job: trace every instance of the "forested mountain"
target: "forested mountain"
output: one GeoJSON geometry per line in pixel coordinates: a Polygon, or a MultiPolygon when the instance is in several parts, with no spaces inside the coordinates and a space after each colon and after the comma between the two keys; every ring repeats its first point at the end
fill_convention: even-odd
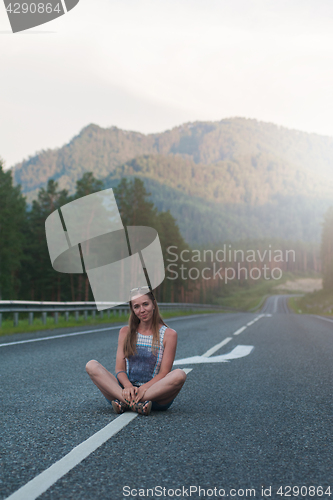
{"type": "Polygon", "coordinates": [[[74,192],[76,182],[86,171],[92,171],[96,178],[104,179],[106,187],[116,186],[123,177],[131,178],[138,177],[142,179],[156,207],[160,210],[168,210],[175,217],[184,238],[190,244],[216,243],[244,238],[276,237],[319,242],[323,214],[333,199],[333,138],[291,130],[271,124],[243,118],[233,118],[215,122],[198,122],[186,124],[163,133],[146,135],[122,130],[115,127],[104,129],[92,124],[85,128],[65,146],[56,150],[43,151],[13,167],[13,176],[16,184],[21,184],[29,202],[37,196],[37,192],[51,178],[57,181],[60,188],[74,192]]]}
{"type": "MultiPolygon", "coordinates": [[[[155,228],[159,235],[165,266],[166,278],[154,292],[159,301],[201,302],[218,303],[236,290],[246,289],[258,280],[279,279],[284,272],[318,272],[322,266],[319,259],[318,245],[301,242],[292,242],[271,238],[267,240],[250,239],[236,242],[236,247],[230,244],[211,245],[208,250],[191,249],[182,237],[174,218],[168,211],[159,211],[150,200],[142,180],[136,177],[130,181],[124,176],[113,191],[116,199],[122,222],[126,226],[141,225],[155,228]],[[193,259],[181,258],[184,253],[189,257],[192,253],[193,259]],[[291,252],[291,258],[286,257],[291,252]]],[[[0,158],[0,299],[9,300],[15,299],[72,301],[93,300],[87,273],[63,273],[55,271],[52,267],[45,235],[45,222],[49,215],[59,208],[75,200],[99,191],[105,187],[102,181],[95,178],[91,172],[86,172],[77,182],[74,194],[70,196],[66,190],[59,190],[56,180],[50,179],[46,187],[39,190],[37,198],[28,211],[19,186],[13,186],[11,172],[5,172],[0,158]]],[[[325,266],[329,261],[330,248],[329,242],[330,232],[325,240],[323,259],[325,266]]],[[[198,220],[197,230],[201,237],[203,228],[198,220]]],[[[325,223],[329,230],[329,219],[325,223]]]]}

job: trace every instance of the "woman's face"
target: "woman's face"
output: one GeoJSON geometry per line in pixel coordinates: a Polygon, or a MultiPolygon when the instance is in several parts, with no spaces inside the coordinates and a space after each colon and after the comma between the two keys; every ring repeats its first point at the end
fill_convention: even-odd
{"type": "Polygon", "coordinates": [[[140,320],[144,322],[148,322],[152,319],[153,315],[154,306],[152,301],[149,297],[148,295],[144,295],[137,297],[133,297],[131,300],[133,310],[136,315],[140,320]]]}

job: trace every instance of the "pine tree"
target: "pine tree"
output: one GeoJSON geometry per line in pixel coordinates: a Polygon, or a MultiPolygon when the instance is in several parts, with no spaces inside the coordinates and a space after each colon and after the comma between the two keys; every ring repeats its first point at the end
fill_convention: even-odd
{"type": "MultiPolygon", "coordinates": [[[[167,212],[160,212],[158,215],[158,225],[156,228],[158,231],[163,253],[165,268],[167,268],[171,263],[169,261],[170,255],[167,250],[168,248],[172,246],[172,252],[178,255],[178,259],[176,267],[171,268],[178,271],[178,264],[181,265],[179,258],[181,251],[185,249],[189,249],[189,247],[181,235],[175,219],[168,210],[167,212]]],[[[176,302],[180,300],[183,289],[188,291],[189,282],[184,282],[181,278],[180,272],[177,278],[171,280],[167,278],[168,275],[175,277],[175,275],[170,273],[166,270],[166,278],[159,288],[159,298],[165,302],[176,302]]]]}
{"type": "Polygon", "coordinates": [[[113,189],[121,217],[124,226],[144,226],[155,227],[157,224],[157,210],[153,203],[148,199],[150,195],[145,189],[143,181],[138,178],[134,178],[132,182],[123,177],[117,187],[113,189]]]}
{"type": "Polygon", "coordinates": [[[322,235],[321,250],[322,266],[323,276],[323,288],[328,291],[333,291],[333,206],[328,209],[325,215],[324,220],[322,235]]]}
{"type": "Polygon", "coordinates": [[[23,256],[25,240],[24,231],[26,220],[26,204],[25,199],[21,193],[21,186],[13,186],[11,171],[4,172],[3,162],[0,158],[0,300],[16,299],[19,293],[20,281],[19,273],[23,256]]]}
{"type": "Polygon", "coordinates": [[[69,284],[68,275],[56,272],[52,267],[48,250],[45,232],[45,221],[51,213],[70,201],[67,190],[58,190],[58,183],[52,179],[48,181],[47,188],[41,188],[38,194],[38,199],[33,201],[32,207],[28,214],[28,244],[27,251],[29,256],[26,266],[25,295],[30,297],[31,300],[63,300],[68,294],[69,284]]]}
{"type": "MultiPolygon", "coordinates": [[[[130,181],[123,177],[122,180],[114,190],[115,196],[124,226],[147,226],[156,229],[158,233],[163,253],[165,268],[168,264],[167,260],[167,248],[172,245],[176,248],[172,250],[179,255],[183,249],[189,248],[181,235],[175,219],[169,212],[158,212],[155,206],[149,199],[150,194],[146,190],[143,181],[137,177],[130,181]]],[[[189,282],[182,282],[180,275],[175,281],[171,280],[165,279],[155,292],[158,300],[167,301],[165,300],[179,301],[189,286],[189,282]]]]}
{"type": "MultiPolygon", "coordinates": [[[[104,182],[95,178],[92,172],[86,172],[81,179],[76,182],[76,192],[73,199],[77,199],[94,193],[100,191],[104,188],[104,182]]],[[[71,275],[71,284],[72,290],[74,286],[74,282],[78,283],[77,284],[76,289],[76,300],[80,301],[82,298],[86,301],[93,300],[93,297],[88,278],[87,274],[80,274],[75,276],[71,275]]]]}
{"type": "Polygon", "coordinates": [[[99,191],[104,188],[104,184],[102,180],[97,180],[94,176],[92,172],[86,172],[81,179],[76,182],[76,192],[74,197],[77,199],[99,191]]]}

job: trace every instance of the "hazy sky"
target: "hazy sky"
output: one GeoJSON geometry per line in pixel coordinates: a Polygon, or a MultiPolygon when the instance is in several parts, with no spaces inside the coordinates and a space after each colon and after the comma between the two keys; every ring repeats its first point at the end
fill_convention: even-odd
{"type": "Polygon", "coordinates": [[[12,34],[3,3],[0,4],[0,154],[8,167],[39,150],[63,145],[90,122],[105,127],[112,126],[144,132],[159,132],[189,121],[202,120],[220,120],[227,117],[240,116],[271,122],[291,128],[333,136],[333,2],[324,0],[80,0],[79,4],[67,14],[49,23],[25,32],[12,34]]]}

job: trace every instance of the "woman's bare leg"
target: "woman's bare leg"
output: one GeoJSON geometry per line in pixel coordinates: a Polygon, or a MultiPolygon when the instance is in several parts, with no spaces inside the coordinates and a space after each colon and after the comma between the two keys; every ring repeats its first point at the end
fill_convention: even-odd
{"type": "Polygon", "coordinates": [[[186,379],[186,375],[184,371],[180,369],[176,369],[168,373],[165,377],[154,384],[148,388],[143,397],[141,401],[145,400],[149,400],[154,401],[162,405],[167,404],[175,398],[180,391],[186,379]]]}
{"type": "Polygon", "coordinates": [[[86,370],[88,374],[93,382],[107,399],[110,400],[118,399],[124,403],[126,403],[122,396],[122,389],[118,383],[117,379],[109,372],[98,362],[95,360],[90,360],[86,365],[86,370]]]}

